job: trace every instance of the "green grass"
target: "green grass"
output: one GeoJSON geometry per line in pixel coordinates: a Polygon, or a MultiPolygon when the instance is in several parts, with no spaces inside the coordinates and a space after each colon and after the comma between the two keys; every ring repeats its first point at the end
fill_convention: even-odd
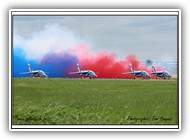
{"type": "Polygon", "coordinates": [[[177,80],[117,80],[113,79],[111,80],[97,79],[93,80],[85,79],[58,79],[18,78],[13,78],[12,105],[12,114],[13,124],[102,124],[100,125],[107,124],[178,124],[178,99],[177,80]]]}

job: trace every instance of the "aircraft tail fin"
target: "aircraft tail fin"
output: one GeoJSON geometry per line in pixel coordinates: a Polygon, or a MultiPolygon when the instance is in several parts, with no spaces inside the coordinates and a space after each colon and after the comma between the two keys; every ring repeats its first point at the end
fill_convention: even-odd
{"type": "Polygon", "coordinates": [[[32,72],[32,70],[30,66],[30,64],[28,64],[28,68],[29,72],[32,72]]]}
{"type": "Polygon", "coordinates": [[[80,73],[82,71],[79,64],[77,64],[78,70],[80,73]]]}
{"type": "Polygon", "coordinates": [[[132,66],[132,64],[130,64],[131,73],[132,72],[134,72],[134,70],[132,66]]]}
{"type": "Polygon", "coordinates": [[[156,70],[154,66],[152,66],[152,71],[155,72],[156,72],[156,70]]]}

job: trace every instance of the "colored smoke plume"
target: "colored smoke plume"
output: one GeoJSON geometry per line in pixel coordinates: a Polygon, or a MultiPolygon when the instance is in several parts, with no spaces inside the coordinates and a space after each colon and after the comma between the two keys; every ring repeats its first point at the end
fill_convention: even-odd
{"type": "Polygon", "coordinates": [[[138,70],[139,62],[134,55],[132,55],[128,56],[125,60],[121,61],[117,61],[116,58],[117,57],[113,54],[107,54],[103,53],[98,55],[91,61],[86,60],[82,62],[81,61],[81,66],[85,68],[83,69],[89,69],[93,70],[93,71],[98,73],[98,77],[101,78],[133,78],[133,76],[131,75],[123,75],[122,73],[126,72],[130,72],[131,71],[129,66],[130,62],[133,66],[135,70],[138,70]],[[87,62],[89,63],[85,63],[85,61],[87,62]]]}
{"type": "Polygon", "coordinates": [[[58,53],[48,54],[41,60],[40,65],[44,66],[42,68],[48,72],[48,76],[51,77],[66,77],[70,76],[68,74],[71,69],[72,71],[72,66],[76,65],[78,63],[78,59],[77,57],[70,54],[66,52],[62,52],[58,53]]]}
{"type": "Polygon", "coordinates": [[[98,53],[94,53],[95,46],[92,46],[83,39],[79,38],[76,33],[69,29],[58,25],[47,25],[42,31],[36,32],[29,38],[23,38],[15,32],[14,36],[13,47],[13,77],[22,77],[26,75],[20,75],[21,72],[27,72],[28,68],[27,64],[31,64],[31,68],[34,70],[42,70],[46,72],[49,77],[80,77],[77,75],[70,75],[67,73],[71,72],[78,71],[76,64],[79,63],[83,71],[84,70],[91,70],[98,74],[98,78],[133,78],[133,75],[123,75],[122,73],[131,71],[129,65],[132,64],[134,70],[145,70],[150,73],[152,69],[147,67],[139,61],[135,55],[131,55],[127,56],[125,60],[117,60],[117,54],[108,50],[103,50],[98,53]]]}
{"type": "Polygon", "coordinates": [[[51,77],[79,77],[79,75],[70,75],[68,74],[69,72],[78,71],[76,64],[79,63],[83,71],[84,70],[91,70],[98,74],[98,78],[133,78],[133,75],[129,74],[130,75],[123,75],[122,73],[131,71],[129,66],[131,63],[135,71],[136,70],[145,70],[149,72],[153,71],[152,70],[139,62],[141,61],[137,60],[137,59],[135,55],[131,55],[127,56],[125,60],[117,60],[117,57],[115,53],[111,53],[105,50],[97,54],[93,54],[89,47],[87,45],[81,44],[83,45],[79,45],[74,48],[68,50],[57,52],[50,52],[45,55],[38,63],[38,61],[30,60],[26,59],[25,52],[21,49],[14,49],[14,77],[20,77],[19,72],[29,71],[27,69],[27,64],[30,63],[33,70],[40,69],[46,72],[47,72],[48,76],[51,77]],[[19,53],[20,55],[16,54],[19,53]]]}
{"type": "MultiPolygon", "coordinates": [[[[134,69],[137,70],[145,70],[149,72],[151,72],[151,69],[148,68],[144,65],[139,62],[141,61],[138,61],[135,55],[131,55],[127,56],[125,60],[117,60],[117,57],[115,53],[110,53],[107,51],[105,51],[105,50],[95,55],[91,52],[89,48],[83,44],[84,45],[80,45],[72,50],[71,52],[76,55],[79,59],[79,62],[82,70],[91,70],[98,74],[98,78],[133,78],[133,75],[129,74],[130,75],[123,75],[122,73],[131,71],[129,65],[132,64],[134,69]]],[[[77,71],[77,67],[76,65],[71,68],[74,68],[75,66],[75,71],[77,71]]]]}

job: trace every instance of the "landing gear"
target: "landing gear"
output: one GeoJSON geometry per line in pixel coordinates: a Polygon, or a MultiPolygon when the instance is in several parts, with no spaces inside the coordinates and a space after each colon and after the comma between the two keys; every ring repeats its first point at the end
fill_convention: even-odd
{"type": "Polygon", "coordinates": [[[95,77],[89,77],[89,79],[95,79],[95,77]]]}

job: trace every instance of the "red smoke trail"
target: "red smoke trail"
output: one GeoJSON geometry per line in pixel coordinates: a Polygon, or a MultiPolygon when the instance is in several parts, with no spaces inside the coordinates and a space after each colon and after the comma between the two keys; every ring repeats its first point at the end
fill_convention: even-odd
{"type": "MultiPolygon", "coordinates": [[[[132,74],[123,75],[122,73],[127,72],[132,72],[129,66],[131,63],[135,71],[143,70],[148,72],[151,76],[151,78],[155,78],[155,77],[152,73],[151,75],[152,69],[152,67],[148,67],[137,59],[135,55],[131,55],[127,56],[125,60],[117,60],[116,55],[115,53],[109,53],[109,52],[104,50],[104,51],[95,55],[90,49],[89,47],[83,44],[76,47],[69,51],[71,54],[75,55],[78,59],[82,70],[91,70],[98,74],[98,78],[134,78],[132,74]]],[[[162,71],[165,70],[161,67],[156,67],[155,65],[156,70],[158,71],[162,71]]],[[[76,64],[75,66],[71,67],[77,71],[77,69],[76,64]]]]}
{"type": "Polygon", "coordinates": [[[124,72],[129,71],[129,69],[127,69],[126,61],[116,61],[116,59],[115,55],[111,54],[101,53],[103,54],[99,54],[95,57],[94,57],[93,61],[88,61],[88,63],[84,63],[86,62],[84,61],[81,62],[81,66],[85,68],[86,69],[92,69],[93,71],[98,73],[98,77],[101,78],[121,78],[125,76],[121,74],[124,72]]]}
{"type": "Polygon", "coordinates": [[[125,72],[129,72],[131,71],[129,66],[130,62],[133,66],[135,70],[136,69],[140,63],[133,54],[127,57],[124,61],[117,61],[115,55],[111,54],[101,53],[103,54],[98,54],[97,56],[93,58],[93,61],[90,61],[86,60],[81,62],[81,66],[85,69],[89,69],[93,70],[93,71],[98,73],[98,77],[101,78],[133,78],[132,74],[126,75],[121,74],[125,72]],[[89,63],[86,63],[87,62],[89,63]]]}
{"type": "Polygon", "coordinates": [[[137,59],[135,55],[131,55],[127,56],[125,60],[120,60],[120,61],[116,59],[116,54],[112,53],[108,53],[107,51],[104,51],[96,55],[92,54],[87,46],[83,45],[81,45],[71,50],[71,52],[77,56],[79,60],[80,65],[83,71],[84,70],[91,70],[98,74],[98,78],[133,78],[133,75],[130,74],[124,75],[121,73],[127,72],[131,72],[129,65],[132,64],[133,67],[135,71],[140,70],[145,70],[150,73],[152,72],[152,71],[150,67],[149,69],[139,61],[137,59]]]}

